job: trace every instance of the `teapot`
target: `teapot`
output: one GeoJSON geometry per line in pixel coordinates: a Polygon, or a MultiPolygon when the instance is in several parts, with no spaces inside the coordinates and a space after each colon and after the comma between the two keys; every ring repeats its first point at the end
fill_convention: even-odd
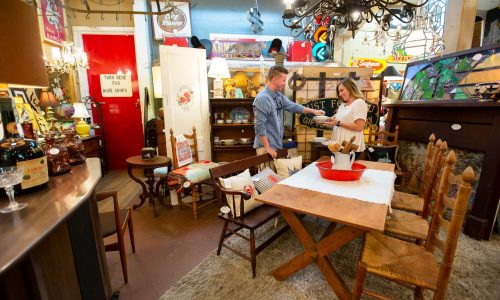
{"type": "Polygon", "coordinates": [[[355,151],[351,151],[347,154],[346,154],[339,152],[334,152],[331,158],[332,164],[332,169],[343,170],[352,170],[352,165],[355,159],[355,151]]]}

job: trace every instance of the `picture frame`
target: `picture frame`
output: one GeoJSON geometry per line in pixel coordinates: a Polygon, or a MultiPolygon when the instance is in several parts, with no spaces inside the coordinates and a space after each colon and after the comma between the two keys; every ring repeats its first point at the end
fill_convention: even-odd
{"type": "Polygon", "coordinates": [[[59,1],[55,0],[40,0],[41,19],[40,21],[41,33],[44,41],[57,45],[61,46],[64,41],[66,41],[65,24],[64,13],[63,8],[59,1]]]}

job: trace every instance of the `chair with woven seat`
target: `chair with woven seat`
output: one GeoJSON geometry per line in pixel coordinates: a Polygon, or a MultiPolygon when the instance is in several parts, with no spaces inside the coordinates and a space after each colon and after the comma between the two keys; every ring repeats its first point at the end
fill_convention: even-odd
{"type": "MultiPolygon", "coordinates": [[[[173,169],[167,174],[166,181],[169,189],[175,189],[179,203],[181,208],[185,205],[192,208],[195,220],[197,220],[198,214],[198,210],[218,200],[215,194],[210,176],[209,169],[215,167],[219,166],[219,164],[206,160],[199,160],[198,153],[196,128],[194,126],[192,134],[183,134],[175,137],[173,129],[170,129],[170,139],[172,147],[173,169]],[[192,196],[192,203],[181,200],[188,196],[192,196]],[[203,190],[203,186],[210,186],[209,190],[203,190]],[[203,199],[203,195],[210,195],[209,199],[203,199]]],[[[159,170],[155,170],[155,175],[159,173],[159,170]]]]}
{"type": "MultiPolygon", "coordinates": [[[[424,199],[424,207],[426,207],[420,215],[396,209],[394,209],[389,213],[389,217],[386,221],[385,226],[385,232],[409,238],[416,239],[418,243],[426,240],[429,229],[429,215],[432,215],[434,205],[432,200],[437,196],[436,185],[427,185],[424,199]]],[[[436,149],[431,160],[431,167],[429,177],[429,182],[437,181],[444,165],[445,153],[448,148],[446,142],[442,142],[439,139],[436,143],[436,149]]]]}
{"type": "Polygon", "coordinates": [[[424,289],[432,290],[434,294],[433,299],[444,299],[451,272],[458,240],[462,227],[471,191],[471,185],[474,179],[474,172],[469,165],[461,175],[457,177],[458,191],[454,199],[449,197],[450,183],[455,176],[451,173],[456,159],[455,154],[452,150],[447,156],[446,163],[440,182],[438,194],[429,233],[424,247],[377,233],[367,233],[364,240],[355,280],[353,292],[353,299],[359,299],[363,293],[370,296],[383,299],[388,299],[369,290],[362,289],[367,272],[371,273],[410,288],[414,289],[414,299],[422,299],[424,289]],[[447,218],[447,210],[452,210],[451,219],[447,218]],[[437,250],[441,251],[440,255],[434,254],[437,250]],[[437,258],[441,258],[438,262],[437,258]]]}
{"type": "Polygon", "coordinates": [[[102,239],[117,233],[117,242],[105,245],[105,251],[119,251],[120,258],[125,285],[128,281],[128,278],[126,258],[124,236],[128,226],[132,251],[135,254],[135,245],[133,228],[132,217],[132,213],[130,208],[120,209],[118,201],[117,191],[96,192],[96,199],[98,202],[109,198],[113,198],[113,212],[100,212],[99,217],[102,239]]]}
{"type": "Polygon", "coordinates": [[[399,127],[397,124],[394,132],[392,132],[381,130],[376,131],[376,129],[369,127],[366,143],[365,158],[371,161],[377,161],[381,162],[394,163],[396,167],[395,172],[396,176],[400,179],[401,185],[405,184],[406,173],[402,171],[400,167],[397,159],[399,148],[398,139],[399,131],[399,127]]]}
{"type": "Polygon", "coordinates": [[[428,186],[434,186],[436,183],[436,177],[432,181],[430,178],[430,173],[432,169],[432,159],[435,149],[438,149],[434,142],[436,138],[434,134],[430,134],[429,141],[427,147],[426,154],[424,160],[422,179],[419,191],[419,195],[412,194],[398,191],[395,191],[391,202],[391,207],[402,210],[413,212],[418,214],[422,214],[424,210],[424,205],[426,194],[428,190],[428,186]]]}
{"type": "MultiPolygon", "coordinates": [[[[237,190],[226,187],[221,183],[221,179],[224,180],[240,172],[246,172],[247,169],[259,169],[259,167],[270,167],[270,163],[274,160],[268,153],[240,160],[218,167],[210,169],[212,179],[222,201],[226,200],[233,209],[230,213],[219,213],[218,217],[224,221],[220,238],[217,250],[217,255],[221,254],[222,246],[251,262],[252,272],[254,278],[256,275],[256,255],[288,229],[288,224],[280,229],[260,245],[256,247],[255,231],[263,225],[280,215],[279,209],[273,206],[263,204],[247,212],[245,208],[252,195],[253,189],[247,189],[247,185],[241,190],[237,190]],[[228,237],[235,235],[249,242],[250,246],[250,256],[244,254],[224,242],[228,237]],[[249,237],[242,235],[239,231],[246,228],[250,232],[249,237]]],[[[277,151],[277,159],[287,156],[287,149],[281,149],[277,151]]]]}

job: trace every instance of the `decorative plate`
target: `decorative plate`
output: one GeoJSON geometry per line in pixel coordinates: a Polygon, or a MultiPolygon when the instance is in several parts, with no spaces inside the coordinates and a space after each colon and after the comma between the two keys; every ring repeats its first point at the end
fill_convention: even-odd
{"type": "Polygon", "coordinates": [[[250,113],[247,108],[241,107],[235,107],[237,108],[233,108],[230,112],[230,118],[233,120],[241,120],[246,119],[247,121],[250,117],[250,113]]]}
{"type": "Polygon", "coordinates": [[[177,101],[178,105],[182,107],[183,109],[188,110],[193,100],[193,90],[188,86],[183,85],[185,86],[180,87],[180,88],[177,95],[177,101]]]}

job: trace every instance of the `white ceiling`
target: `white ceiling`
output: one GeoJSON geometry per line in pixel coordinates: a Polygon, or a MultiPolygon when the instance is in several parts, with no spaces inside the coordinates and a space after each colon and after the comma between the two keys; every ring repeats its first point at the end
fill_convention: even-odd
{"type": "Polygon", "coordinates": [[[478,0],[477,9],[478,10],[489,10],[499,6],[500,2],[500,0],[478,0]]]}

